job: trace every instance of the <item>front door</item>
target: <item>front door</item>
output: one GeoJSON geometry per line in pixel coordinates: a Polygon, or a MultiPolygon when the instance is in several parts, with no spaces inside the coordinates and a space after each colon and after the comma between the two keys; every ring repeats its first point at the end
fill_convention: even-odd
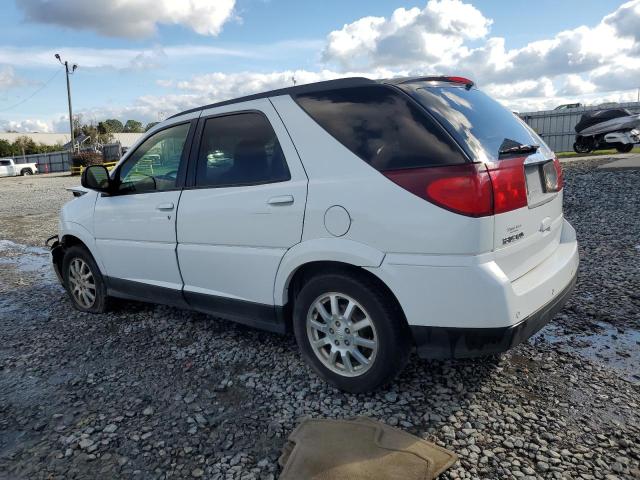
{"type": "Polygon", "coordinates": [[[194,185],[184,190],[181,198],[177,224],[179,262],[184,281],[184,295],[193,307],[264,328],[278,330],[269,322],[274,322],[274,282],[278,266],[286,250],[301,241],[307,186],[307,179],[294,147],[273,107],[268,100],[256,100],[244,104],[202,112],[198,129],[201,133],[197,152],[194,185]]]}
{"type": "Polygon", "coordinates": [[[190,121],[168,127],[153,134],[139,146],[124,162],[115,173],[115,181],[118,186],[116,194],[99,196],[95,205],[94,223],[96,243],[105,267],[109,287],[124,296],[140,297],[152,301],[160,300],[164,303],[182,304],[182,281],[176,257],[176,213],[181,193],[180,182],[185,170],[188,154],[190,121]]]}

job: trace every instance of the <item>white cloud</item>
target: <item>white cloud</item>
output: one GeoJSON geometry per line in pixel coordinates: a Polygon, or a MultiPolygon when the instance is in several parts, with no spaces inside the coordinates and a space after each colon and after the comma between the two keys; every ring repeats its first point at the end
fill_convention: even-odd
{"type": "MultiPolygon", "coordinates": [[[[509,48],[508,39],[490,36],[491,19],[487,18],[476,8],[459,0],[429,0],[423,8],[399,8],[385,17],[364,17],[330,33],[324,43],[292,41],[269,45],[231,48],[185,45],[147,49],[98,49],[82,48],[62,49],[60,53],[85,67],[143,69],[184,57],[231,56],[252,59],[282,59],[293,49],[322,50],[322,63],[315,69],[262,72],[248,71],[229,73],[217,72],[192,76],[181,76],[177,68],[174,78],[157,79],[156,84],[168,90],[166,95],[142,96],[124,108],[109,106],[78,109],[88,119],[118,118],[122,120],[132,118],[147,122],[187,109],[223,100],[291,85],[293,75],[299,84],[347,76],[365,76],[372,78],[443,73],[463,75],[475,79],[478,85],[513,110],[523,111],[552,108],[563,103],[598,104],[607,101],[634,101],[640,73],[640,0],[625,3],[597,24],[559,32],[549,38],[529,43],[520,48],[509,48]]],[[[51,65],[54,50],[1,47],[0,64],[16,65],[26,62],[33,66],[51,65]]],[[[61,120],[47,121],[53,130],[66,130],[66,123],[61,120]]],[[[113,1],[118,9],[123,1],[113,1]]]]}
{"type": "Polygon", "coordinates": [[[27,119],[16,121],[4,120],[0,119],[0,131],[34,132],[48,133],[52,131],[52,123],[38,119],[27,119]]]}
{"type": "Polygon", "coordinates": [[[512,83],[500,84],[489,84],[484,89],[485,92],[496,98],[508,101],[508,99],[523,97],[531,98],[532,97],[551,97],[555,95],[556,91],[552,81],[548,77],[536,80],[526,80],[512,83]]]}
{"type": "Polygon", "coordinates": [[[614,12],[603,19],[603,23],[610,25],[614,28],[620,36],[633,37],[636,41],[640,41],[640,1],[636,0],[632,0],[622,5],[614,12]]]}
{"type": "MultiPolygon", "coordinates": [[[[401,67],[415,74],[453,73],[471,76],[481,85],[515,83],[543,78],[554,80],[564,76],[571,76],[567,88],[576,87],[575,75],[586,75],[608,66],[611,72],[616,65],[630,70],[629,59],[640,58],[640,0],[634,0],[623,5],[594,26],[584,26],[560,32],[551,38],[533,42],[517,49],[508,49],[504,38],[487,37],[492,21],[471,5],[457,0],[429,0],[424,8],[398,9],[389,17],[364,17],[328,34],[322,60],[343,70],[382,66],[401,67]]],[[[611,89],[632,87],[626,85],[638,80],[618,74],[608,87],[605,76],[599,78],[598,86],[611,89]]]]}
{"type": "Polygon", "coordinates": [[[8,65],[0,66],[0,92],[14,88],[24,85],[28,82],[24,79],[16,75],[14,69],[8,65]]]}
{"type": "Polygon", "coordinates": [[[416,63],[447,63],[465,55],[468,50],[463,44],[467,40],[475,40],[484,37],[488,32],[492,21],[483,16],[481,12],[471,5],[458,0],[430,0],[423,9],[415,8],[408,9],[400,8],[394,11],[389,19],[382,17],[365,17],[329,34],[322,58],[327,62],[339,64],[343,69],[397,65],[398,66],[412,66],[416,63]]]}
{"type": "Polygon", "coordinates": [[[579,75],[571,74],[566,76],[566,78],[561,88],[558,93],[561,95],[565,95],[574,96],[592,93],[598,89],[596,85],[590,81],[585,79],[579,75]]]}
{"type": "Polygon", "coordinates": [[[59,53],[63,58],[84,68],[110,68],[126,70],[146,69],[169,64],[175,61],[194,59],[204,60],[229,57],[242,59],[273,60],[284,58],[293,51],[301,52],[316,51],[322,46],[322,42],[311,40],[297,40],[265,44],[236,46],[220,46],[181,44],[168,46],[157,45],[150,48],[101,48],[79,47],[28,47],[0,46],[0,64],[24,67],[38,67],[57,68],[58,64],[54,57],[54,53],[59,53]]]}
{"type": "Polygon", "coordinates": [[[139,38],[148,37],[155,33],[158,24],[180,24],[202,35],[218,35],[226,22],[234,17],[235,0],[110,0],[102,2],[81,0],[16,0],[16,4],[24,13],[26,19],[35,22],[59,25],[75,29],[92,30],[102,35],[116,37],[139,38]]]}

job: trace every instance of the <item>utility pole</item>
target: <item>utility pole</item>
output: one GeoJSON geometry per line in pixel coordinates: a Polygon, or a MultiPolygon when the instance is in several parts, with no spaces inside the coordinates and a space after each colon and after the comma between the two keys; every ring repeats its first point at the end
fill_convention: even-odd
{"type": "Polygon", "coordinates": [[[75,147],[75,142],[74,135],[73,122],[72,105],[71,98],[70,83],[69,76],[73,74],[78,67],[76,64],[72,64],[70,72],[70,67],[68,61],[63,62],[59,54],[55,53],[55,58],[65,67],[66,73],[66,80],[68,101],[69,119],[70,128],[71,150],[73,154],[75,147]]]}

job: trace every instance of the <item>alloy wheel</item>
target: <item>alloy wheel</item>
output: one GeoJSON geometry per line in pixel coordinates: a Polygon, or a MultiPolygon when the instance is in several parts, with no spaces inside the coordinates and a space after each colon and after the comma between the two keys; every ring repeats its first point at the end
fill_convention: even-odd
{"type": "Polygon", "coordinates": [[[325,367],[340,375],[348,377],[360,376],[370,369],[374,363],[379,346],[377,334],[374,325],[364,307],[348,295],[335,292],[331,292],[319,296],[312,304],[308,312],[306,321],[308,339],[315,354],[325,367]]]}
{"type": "Polygon", "coordinates": [[[96,283],[92,272],[88,264],[80,258],[74,258],[69,265],[69,273],[68,277],[69,283],[69,288],[74,299],[80,306],[87,309],[92,307],[96,300],[96,283]]]}

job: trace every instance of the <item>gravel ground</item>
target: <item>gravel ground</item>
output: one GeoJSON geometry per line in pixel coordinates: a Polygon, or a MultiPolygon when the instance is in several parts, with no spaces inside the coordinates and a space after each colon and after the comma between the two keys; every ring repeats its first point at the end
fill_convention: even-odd
{"type": "Polygon", "coordinates": [[[578,231],[582,261],[577,291],[557,319],[533,340],[498,358],[471,361],[425,362],[414,358],[394,385],[370,395],[344,394],[319,381],[300,360],[294,340],[171,308],[122,301],[110,314],[95,316],[74,311],[50,269],[47,251],[35,246],[55,230],[55,211],[71,195],[60,188],[78,183],[77,178],[0,179],[0,277],[0,478],[245,478],[268,479],[278,477],[277,459],[286,437],[303,416],[339,418],[365,414],[455,450],[461,461],[440,478],[504,478],[613,479],[640,478],[639,289],[640,261],[639,172],[604,172],[593,170],[599,161],[566,164],[566,214],[578,231]]]}
{"type": "Polygon", "coordinates": [[[71,198],[72,194],[64,189],[81,184],[78,176],[73,177],[67,174],[49,174],[32,176],[0,178],[0,238],[9,239],[24,244],[41,246],[46,238],[57,233],[58,212],[61,206],[71,198]]]}

